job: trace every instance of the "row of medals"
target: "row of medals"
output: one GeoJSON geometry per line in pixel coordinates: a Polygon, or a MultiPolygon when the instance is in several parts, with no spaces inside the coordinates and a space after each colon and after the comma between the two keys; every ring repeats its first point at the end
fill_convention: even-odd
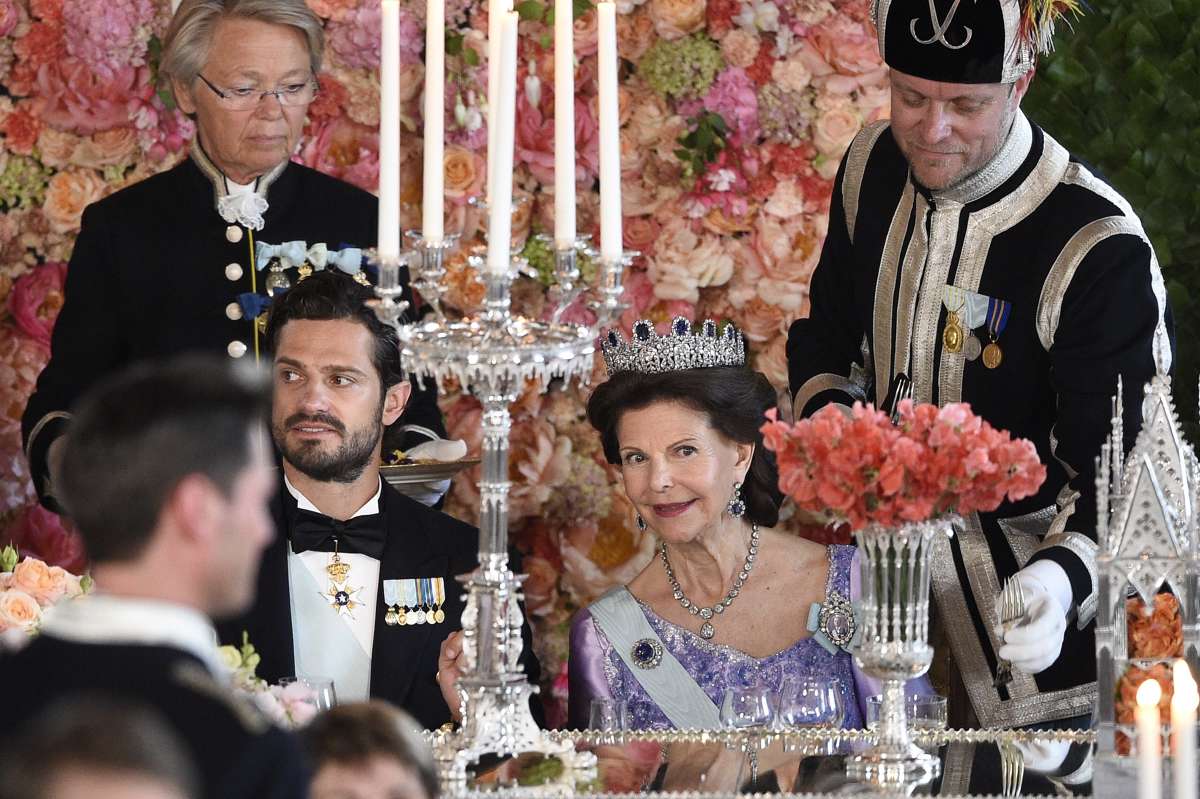
{"type": "Polygon", "coordinates": [[[947,351],[956,354],[961,353],[971,362],[982,356],[983,363],[987,369],[996,369],[1002,362],[1003,354],[1001,349],[993,338],[986,346],[982,346],[978,338],[971,331],[965,332],[957,311],[948,311],[947,319],[943,332],[943,345],[947,351]]]}
{"type": "Polygon", "coordinates": [[[444,622],[445,614],[440,606],[432,607],[425,605],[420,606],[415,610],[399,605],[388,606],[385,616],[385,623],[391,626],[403,625],[408,626],[423,624],[438,624],[444,622]]]}

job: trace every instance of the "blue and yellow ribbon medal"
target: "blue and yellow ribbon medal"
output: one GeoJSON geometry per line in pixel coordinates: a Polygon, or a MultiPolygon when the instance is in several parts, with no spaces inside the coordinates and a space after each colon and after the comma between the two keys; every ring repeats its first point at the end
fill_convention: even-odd
{"type": "Polygon", "coordinates": [[[1011,307],[1011,302],[990,298],[987,317],[987,329],[990,342],[983,348],[982,357],[985,366],[989,369],[996,369],[1001,363],[1003,359],[1003,353],[996,340],[1006,327],[1011,307]]]}
{"type": "Polygon", "coordinates": [[[419,612],[417,589],[415,580],[409,579],[401,580],[401,587],[404,605],[407,611],[403,624],[410,626],[423,622],[423,615],[419,622],[416,616],[419,612]]]}

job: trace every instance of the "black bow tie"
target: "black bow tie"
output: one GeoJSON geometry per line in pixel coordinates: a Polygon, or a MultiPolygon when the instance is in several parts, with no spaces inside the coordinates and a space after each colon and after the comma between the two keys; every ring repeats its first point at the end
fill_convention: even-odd
{"type": "Polygon", "coordinates": [[[361,515],[343,522],[319,513],[298,509],[292,525],[290,539],[293,551],[298,554],[305,551],[332,552],[336,550],[343,554],[359,553],[378,559],[382,558],[386,538],[380,514],[361,515]]]}

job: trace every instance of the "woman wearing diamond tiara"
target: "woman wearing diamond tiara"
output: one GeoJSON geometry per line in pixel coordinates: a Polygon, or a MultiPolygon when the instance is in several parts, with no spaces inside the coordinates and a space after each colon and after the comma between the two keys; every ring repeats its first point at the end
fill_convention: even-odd
{"type": "Polygon", "coordinates": [[[610,380],[597,387],[588,404],[588,418],[600,434],[606,458],[619,469],[640,530],[658,538],[657,556],[628,585],[617,587],[577,615],[572,624],[569,669],[569,723],[576,728],[588,727],[591,699],[610,698],[627,702],[629,728],[715,728],[721,726],[719,709],[726,689],[752,679],[777,692],[790,677],[837,677],[847,727],[862,727],[862,699],[874,691],[847,654],[856,627],[849,599],[858,590],[853,547],[821,545],[773,530],[781,503],[774,455],[761,444],[765,411],[775,406],[776,391],[762,374],[746,367],[742,335],[730,325],[720,332],[711,320],[693,332],[687,320],[675,319],[670,336],[659,336],[649,322],[638,322],[629,343],[612,331],[602,343],[610,380]]]}

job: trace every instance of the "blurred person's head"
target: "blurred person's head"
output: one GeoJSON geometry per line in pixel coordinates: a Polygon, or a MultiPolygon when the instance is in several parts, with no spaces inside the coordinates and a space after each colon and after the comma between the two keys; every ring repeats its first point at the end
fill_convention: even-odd
{"type": "Polygon", "coordinates": [[[250,367],[210,356],[186,355],[165,363],[136,365],[100,382],[83,398],[72,421],[59,476],[59,492],[84,541],[98,587],[110,593],[171,601],[192,606],[212,616],[232,615],[243,610],[252,600],[261,552],[274,534],[268,504],[276,485],[264,422],[269,404],[269,387],[262,374],[250,367]]]}
{"type": "Polygon", "coordinates": [[[421,735],[418,723],[402,711],[380,700],[338,706],[320,715],[301,733],[314,775],[310,799],[438,799],[438,784],[432,753],[421,735]]]}
{"type": "Polygon", "coordinates": [[[178,738],[154,710],[131,702],[99,697],[73,697],[56,702],[9,740],[0,757],[0,799],[192,799],[198,796],[196,773],[178,738]]]}

